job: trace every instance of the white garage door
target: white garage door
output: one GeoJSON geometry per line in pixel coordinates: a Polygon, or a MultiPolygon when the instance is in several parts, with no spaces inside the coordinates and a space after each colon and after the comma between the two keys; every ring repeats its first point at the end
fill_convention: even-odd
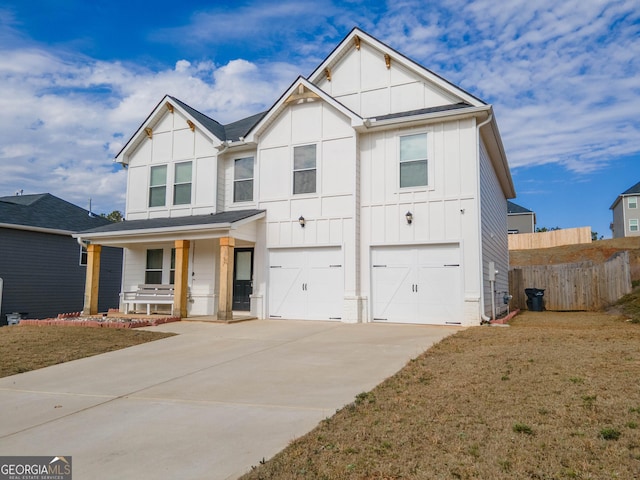
{"type": "Polygon", "coordinates": [[[372,310],[374,321],[428,324],[461,324],[463,294],[462,289],[459,245],[446,245],[434,245],[386,247],[376,247],[372,249],[372,310]]]}
{"type": "Polygon", "coordinates": [[[343,275],[342,253],[339,247],[331,248],[279,249],[270,251],[269,258],[269,275],[268,298],[269,317],[276,318],[323,320],[340,320],[342,316],[344,282],[343,275]]]}

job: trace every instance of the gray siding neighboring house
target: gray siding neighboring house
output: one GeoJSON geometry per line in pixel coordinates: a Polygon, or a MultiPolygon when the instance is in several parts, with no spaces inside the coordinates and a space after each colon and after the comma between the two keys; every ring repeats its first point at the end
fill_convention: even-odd
{"type": "Polygon", "coordinates": [[[612,237],[616,238],[636,236],[640,236],[640,181],[619,195],[610,208],[613,212],[613,222],[611,223],[612,237]]]}
{"type": "MultiPolygon", "coordinates": [[[[81,247],[72,236],[73,232],[111,223],[103,218],[89,215],[88,211],[49,194],[0,197],[0,276],[3,280],[3,289],[0,308],[0,325],[7,325],[7,314],[16,312],[24,314],[29,318],[45,318],[68,312],[81,311],[83,306],[86,271],[86,266],[81,264],[82,260],[81,247]]],[[[105,247],[102,251],[99,302],[100,311],[118,307],[122,266],[122,249],[105,247]]]]}
{"type": "Polygon", "coordinates": [[[536,217],[534,212],[508,200],[507,205],[508,210],[507,212],[508,234],[535,233],[536,217]]]}

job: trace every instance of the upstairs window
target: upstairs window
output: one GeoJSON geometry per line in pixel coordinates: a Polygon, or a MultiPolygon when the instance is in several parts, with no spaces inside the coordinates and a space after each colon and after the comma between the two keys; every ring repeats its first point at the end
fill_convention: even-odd
{"type": "Polygon", "coordinates": [[[163,249],[148,249],[147,253],[145,275],[145,284],[162,284],[163,255],[163,249]]]}
{"type": "Polygon", "coordinates": [[[166,198],[166,189],[167,167],[165,164],[160,166],[155,166],[151,167],[150,174],[149,203],[149,207],[158,207],[165,206],[166,198]]]}
{"type": "Polygon", "coordinates": [[[632,232],[638,232],[639,230],[639,226],[638,219],[630,219],[629,222],[629,231],[632,232]]]}
{"type": "Polygon", "coordinates": [[[185,205],[191,203],[192,177],[192,162],[183,162],[175,165],[175,175],[174,188],[173,205],[185,205]]]}
{"type": "Polygon", "coordinates": [[[400,164],[399,166],[400,188],[423,186],[428,186],[427,151],[427,133],[404,136],[400,137],[400,164]]]}
{"type": "Polygon", "coordinates": [[[293,191],[294,194],[316,193],[316,144],[294,147],[293,191]]]}
{"type": "Polygon", "coordinates": [[[633,209],[637,208],[637,197],[633,196],[635,197],[628,197],[628,208],[633,208],[633,209]]]}
{"type": "Polygon", "coordinates": [[[253,201],[253,188],[254,166],[254,157],[238,158],[234,162],[234,186],[233,201],[238,202],[253,201]]]}

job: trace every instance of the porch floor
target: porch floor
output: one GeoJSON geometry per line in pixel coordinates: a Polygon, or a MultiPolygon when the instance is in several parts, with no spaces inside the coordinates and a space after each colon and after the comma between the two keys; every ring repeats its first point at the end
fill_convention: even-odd
{"type": "MultiPolygon", "coordinates": [[[[195,315],[181,318],[181,321],[197,321],[217,323],[234,323],[257,319],[257,317],[251,315],[247,312],[241,312],[233,311],[233,320],[218,320],[216,315],[195,315]]],[[[150,316],[145,313],[132,313],[110,312],[106,315],[108,319],[110,317],[133,319],[137,319],[152,320],[157,318],[170,316],[170,314],[162,313],[152,313],[150,316]]]]}

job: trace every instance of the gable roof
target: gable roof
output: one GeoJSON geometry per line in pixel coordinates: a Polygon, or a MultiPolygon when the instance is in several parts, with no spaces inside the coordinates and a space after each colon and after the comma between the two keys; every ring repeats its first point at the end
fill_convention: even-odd
{"type": "Polygon", "coordinates": [[[612,211],[624,196],[636,195],[640,195],[640,182],[637,183],[620,194],[616,198],[613,204],[612,204],[610,208],[612,211]]]}
{"type": "Polygon", "coordinates": [[[220,143],[239,140],[247,134],[251,128],[263,118],[267,112],[261,112],[229,124],[224,125],[197,110],[175,97],[166,94],[165,96],[143,122],[121,149],[116,156],[116,161],[123,163],[127,163],[127,158],[120,158],[124,152],[136,148],[139,143],[146,137],[145,129],[154,124],[166,113],[164,109],[169,105],[174,108],[177,108],[181,113],[192,121],[210,138],[220,143]]]}
{"type": "Polygon", "coordinates": [[[628,189],[621,194],[622,195],[629,195],[640,194],[640,182],[638,182],[638,183],[628,189]]]}
{"type": "Polygon", "coordinates": [[[247,142],[255,141],[255,136],[264,131],[267,127],[289,104],[311,101],[320,100],[325,102],[350,119],[352,127],[357,127],[364,124],[363,119],[340,102],[300,75],[267,112],[260,119],[251,129],[247,135],[247,142]]]}
{"type": "Polygon", "coordinates": [[[69,234],[76,231],[99,227],[112,223],[106,218],[90,215],[88,211],[48,193],[38,194],[0,197],[0,225],[9,228],[17,228],[38,231],[50,231],[50,233],[69,234]]]}
{"type": "Polygon", "coordinates": [[[528,209],[514,203],[508,200],[507,202],[508,210],[508,214],[525,214],[534,213],[534,212],[528,209]]]}
{"type": "Polygon", "coordinates": [[[385,54],[389,55],[392,60],[397,62],[409,70],[429,80],[440,88],[452,95],[473,106],[487,105],[485,102],[466,91],[430,70],[409,58],[358,28],[354,27],[348,35],[340,42],[323,62],[309,75],[308,79],[313,83],[316,83],[323,78],[326,67],[330,69],[351,49],[354,42],[364,42],[385,54]]]}

